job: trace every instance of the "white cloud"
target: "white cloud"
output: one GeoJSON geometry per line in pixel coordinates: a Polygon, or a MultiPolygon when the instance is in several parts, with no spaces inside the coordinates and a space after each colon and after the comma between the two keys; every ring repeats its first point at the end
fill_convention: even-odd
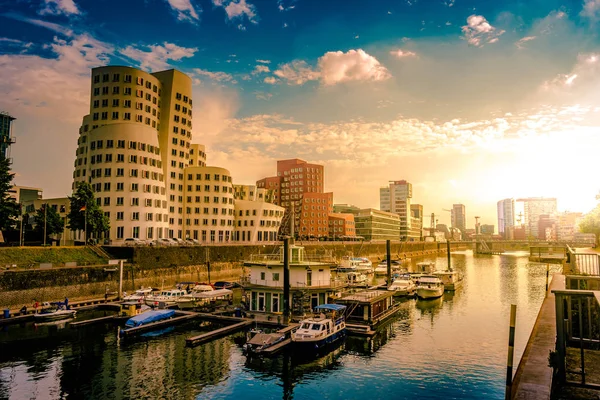
{"type": "Polygon", "coordinates": [[[593,22],[597,22],[600,17],[600,0],[584,0],[583,8],[580,14],[581,15],[588,18],[593,22]]]}
{"type": "Polygon", "coordinates": [[[417,55],[415,52],[411,51],[410,51],[399,49],[391,51],[390,50],[390,54],[398,58],[411,57],[416,57],[417,55]]]}
{"type": "Polygon", "coordinates": [[[191,3],[191,0],[166,0],[170,6],[176,13],[178,20],[183,21],[187,21],[195,23],[197,21],[199,21],[199,17],[197,8],[191,3]]]}
{"type": "Polygon", "coordinates": [[[376,58],[368,54],[362,49],[350,50],[345,53],[340,51],[327,53],[319,59],[318,64],[323,85],[334,85],[338,83],[353,81],[379,81],[387,79],[391,76],[388,70],[383,66],[379,62],[376,58]]]}
{"type": "Polygon", "coordinates": [[[356,50],[350,50],[345,53],[340,51],[334,52],[328,52],[319,58],[316,69],[307,64],[305,61],[297,60],[281,65],[278,69],[273,72],[275,76],[287,81],[288,85],[301,85],[309,81],[320,79],[323,85],[328,86],[351,81],[379,81],[387,79],[391,76],[388,70],[380,64],[378,60],[361,49],[356,50]]]}
{"type": "MultiPolygon", "coordinates": [[[[258,23],[258,18],[255,6],[249,3],[245,0],[212,0],[214,5],[218,7],[221,7],[225,10],[228,20],[240,19],[240,20],[245,18],[250,22],[255,24],[258,23]]],[[[241,22],[238,26],[238,29],[245,30],[245,26],[241,22]]]]}
{"type": "Polygon", "coordinates": [[[499,36],[506,32],[503,30],[498,30],[489,23],[486,18],[480,15],[472,15],[467,18],[467,25],[462,27],[462,31],[467,42],[472,45],[477,47],[481,47],[486,43],[497,43],[499,36]]]}
{"type": "Polygon", "coordinates": [[[578,56],[575,64],[569,73],[559,74],[552,79],[544,82],[540,88],[542,95],[546,101],[549,100],[548,95],[551,94],[562,100],[573,100],[580,104],[587,104],[600,105],[600,103],[597,99],[597,88],[600,84],[600,53],[583,53],[578,56]]]}
{"type": "Polygon", "coordinates": [[[73,31],[70,29],[58,24],[33,18],[29,18],[16,13],[4,13],[6,14],[1,14],[2,16],[16,20],[45,28],[69,37],[73,35],[73,31]]]}
{"type": "Polygon", "coordinates": [[[270,71],[269,67],[265,65],[256,65],[254,70],[252,72],[253,76],[254,75],[262,73],[269,73],[270,71]]]}
{"type": "Polygon", "coordinates": [[[198,75],[207,77],[212,80],[220,82],[229,82],[236,83],[236,82],[233,78],[233,76],[227,73],[223,72],[213,72],[206,70],[196,68],[192,70],[194,71],[193,72],[198,75]]]}
{"type": "Polygon", "coordinates": [[[169,61],[178,61],[184,58],[192,57],[198,49],[196,48],[187,48],[178,46],[172,43],[164,42],[164,45],[154,45],[144,46],[149,50],[144,50],[130,46],[120,51],[120,53],[140,63],[140,68],[151,71],[155,71],[169,68],[169,61]]]}
{"type": "Polygon", "coordinates": [[[269,64],[272,62],[269,60],[257,59],[256,62],[258,63],[269,64]]]}
{"type": "Polygon", "coordinates": [[[278,80],[276,78],[272,77],[265,77],[264,80],[265,83],[270,84],[274,84],[278,83],[278,80]]]}
{"type": "Polygon", "coordinates": [[[523,49],[525,48],[524,43],[531,41],[536,39],[536,36],[526,36],[528,37],[524,37],[516,42],[515,44],[519,49],[523,49]]]}
{"type": "Polygon", "coordinates": [[[80,11],[74,1],[75,0],[44,0],[43,3],[44,3],[43,8],[39,10],[39,15],[58,15],[62,14],[67,15],[75,15],[80,14],[80,11]]]}

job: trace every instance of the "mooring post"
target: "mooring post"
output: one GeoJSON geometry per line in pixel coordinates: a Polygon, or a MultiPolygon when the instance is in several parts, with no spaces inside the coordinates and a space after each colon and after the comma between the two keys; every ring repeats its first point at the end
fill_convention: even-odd
{"type": "Polygon", "coordinates": [[[205,249],[206,255],[207,273],[208,284],[210,285],[211,281],[210,274],[210,250],[207,246],[205,249]]]}
{"type": "Polygon", "coordinates": [[[283,317],[284,317],[283,321],[284,325],[288,325],[290,317],[290,300],[289,302],[290,294],[290,287],[289,283],[290,279],[289,262],[289,241],[290,239],[286,237],[284,240],[284,257],[283,261],[284,265],[283,278],[283,317]]]}
{"type": "Polygon", "coordinates": [[[123,277],[123,260],[119,260],[119,282],[118,299],[120,300],[122,299],[122,295],[123,277]]]}
{"type": "Polygon", "coordinates": [[[448,240],[446,241],[447,245],[447,255],[448,271],[452,271],[451,260],[451,250],[450,241],[448,240]]]}
{"type": "Polygon", "coordinates": [[[508,353],[507,364],[506,387],[505,399],[510,400],[512,392],[512,375],[514,352],[515,326],[516,320],[516,305],[512,303],[511,308],[510,317],[509,340],[508,353]]]}
{"type": "Polygon", "coordinates": [[[546,290],[546,295],[547,295],[549,283],[549,264],[545,265],[547,266],[546,273],[546,286],[545,284],[546,290]]]}
{"type": "Polygon", "coordinates": [[[391,280],[391,240],[387,239],[389,240],[386,240],[386,254],[387,274],[387,284],[388,288],[392,283],[391,280]]]}

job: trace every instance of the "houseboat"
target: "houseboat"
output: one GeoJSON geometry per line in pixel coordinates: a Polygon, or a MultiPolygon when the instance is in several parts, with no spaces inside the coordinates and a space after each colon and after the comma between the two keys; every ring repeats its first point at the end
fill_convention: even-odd
{"type": "Polygon", "coordinates": [[[375,330],[381,322],[392,316],[399,308],[399,303],[393,301],[393,292],[386,290],[366,290],[346,295],[336,300],[336,303],[346,306],[348,310],[346,318],[348,332],[356,334],[370,336],[375,334],[375,330]]]}
{"type": "Polygon", "coordinates": [[[420,276],[419,275],[416,291],[417,296],[421,299],[431,299],[438,298],[442,296],[444,292],[444,285],[442,281],[435,275],[424,275],[420,276]]]}
{"type": "MultiPolygon", "coordinates": [[[[329,299],[339,297],[342,289],[348,286],[346,279],[332,279],[331,270],[336,265],[334,260],[323,257],[307,255],[303,246],[295,245],[289,245],[289,268],[290,302],[292,314],[302,316],[310,312],[319,305],[330,303],[329,299]]],[[[244,261],[244,265],[250,269],[249,275],[243,282],[244,296],[247,300],[247,310],[252,313],[281,314],[283,310],[284,249],[282,245],[278,254],[266,254],[252,255],[249,261],[244,261]]]]}
{"type": "Polygon", "coordinates": [[[344,314],[346,306],[339,304],[323,304],[314,308],[316,314],[312,317],[301,320],[298,329],[292,333],[291,339],[295,347],[311,351],[318,350],[326,346],[334,343],[344,338],[346,334],[346,326],[344,314]]]}

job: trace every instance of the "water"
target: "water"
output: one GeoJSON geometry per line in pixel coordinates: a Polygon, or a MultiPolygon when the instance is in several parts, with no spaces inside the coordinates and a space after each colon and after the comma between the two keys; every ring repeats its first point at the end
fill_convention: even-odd
{"type": "MultiPolygon", "coordinates": [[[[372,339],[349,337],[344,344],[323,357],[311,360],[299,360],[296,354],[285,353],[272,360],[248,360],[242,354],[243,334],[234,335],[192,348],[185,347],[185,338],[216,327],[192,322],[176,327],[163,335],[118,342],[116,326],[102,325],[74,329],[59,325],[35,327],[31,324],[9,327],[0,332],[0,398],[21,399],[60,399],[64,398],[113,399],[163,398],[168,399],[368,399],[503,399],[504,395],[510,304],[517,304],[517,318],[515,352],[516,360],[520,359],[544,296],[546,265],[529,264],[526,255],[474,257],[470,252],[453,254],[453,266],[465,274],[465,285],[454,294],[446,293],[442,299],[426,301],[405,300],[397,315],[372,339]]],[[[437,268],[446,268],[446,258],[436,258],[437,268]]],[[[96,316],[81,312],[81,319],[96,316]]],[[[560,268],[551,265],[551,274],[560,268]]]]}

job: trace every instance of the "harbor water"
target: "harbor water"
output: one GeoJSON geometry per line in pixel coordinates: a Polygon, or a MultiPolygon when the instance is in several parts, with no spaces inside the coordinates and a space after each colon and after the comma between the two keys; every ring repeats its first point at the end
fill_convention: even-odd
{"type": "MultiPolygon", "coordinates": [[[[348,337],[344,344],[317,358],[309,358],[287,351],[272,359],[246,359],[241,348],[246,336],[240,333],[192,348],[185,346],[185,338],[213,329],[215,325],[195,321],[131,340],[118,340],[117,327],[108,324],[72,328],[62,323],[0,327],[0,398],[17,399],[245,399],[488,399],[504,399],[510,306],[517,304],[515,359],[520,360],[545,293],[546,264],[529,263],[527,253],[497,256],[475,256],[469,251],[452,254],[453,267],[465,275],[463,288],[435,300],[404,300],[398,313],[371,338],[348,337]]],[[[77,320],[101,316],[103,312],[79,312],[77,320]]],[[[446,257],[423,259],[435,261],[438,269],[446,269],[446,257]]],[[[560,271],[560,266],[550,265],[550,274],[560,271]]]]}

